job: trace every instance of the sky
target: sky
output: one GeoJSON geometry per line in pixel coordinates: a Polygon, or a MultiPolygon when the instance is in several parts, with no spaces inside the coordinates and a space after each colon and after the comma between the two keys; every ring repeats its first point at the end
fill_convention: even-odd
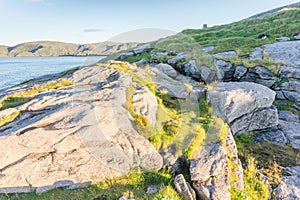
{"type": "Polygon", "coordinates": [[[261,12],[289,4],[299,2],[299,0],[0,0],[0,44],[5,45],[12,46],[23,42],[48,40],[77,43],[80,44],[106,41],[115,36],[121,33],[139,29],[151,28],[168,30],[178,32],[187,28],[202,28],[203,23],[210,26],[224,24],[240,20],[261,12]]]}

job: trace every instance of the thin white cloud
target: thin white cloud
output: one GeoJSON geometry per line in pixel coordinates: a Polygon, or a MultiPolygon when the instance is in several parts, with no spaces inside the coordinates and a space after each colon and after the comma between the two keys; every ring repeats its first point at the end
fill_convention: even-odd
{"type": "Polygon", "coordinates": [[[88,33],[97,32],[102,32],[106,30],[102,29],[90,28],[92,29],[85,29],[82,31],[88,33]]]}

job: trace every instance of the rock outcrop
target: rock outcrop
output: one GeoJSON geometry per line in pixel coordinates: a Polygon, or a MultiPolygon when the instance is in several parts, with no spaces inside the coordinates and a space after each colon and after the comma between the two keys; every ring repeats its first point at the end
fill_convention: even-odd
{"type": "Polygon", "coordinates": [[[139,87],[137,88],[135,93],[133,96],[133,106],[136,114],[140,114],[147,118],[152,126],[155,126],[156,122],[156,116],[158,105],[156,97],[150,92],[148,88],[143,86],[144,87],[139,87]]]}
{"type": "Polygon", "coordinates": [[[288,42],[276,42],[278,43],[264,45],[264,52],[268,54],[274,61],[278,63],[282,63],[289,66],[293,67],[300,66],[300,58],[299,60],[300,54],[300,41],[292,41],[288,42]]]}
{"type": "Polygon", "coordinates": [[[275,92],[264,86],[255,83],[241,82],[235,82],[222,83],[220,82],[215,85],[214,89],[208,92],[208,99],[211,103],[215,114],[223,119],[229,124],[234,135],[238,133],[242,133],[248,131],[264,129],[272,127],[277,126],[278,122],[278,118],[277,109],[271,105],[275,98],[275,92]]]}
{"type": "Polygon", "coordinates": [[[230,200],[230,194],[229,190],[231,186],[230,183],[229,173],[233,173],[237,180],[233,185],[238,189],[243,190],[244,186],[243,179],[243,171],[240,160],[238,159],[236,146],[231,132],[228,129],[226,140],[226,144],[217,143],[215,144],[204,145],[201,150],[201,152],[197,155],[195,159],[191,161],[190,169],[191,179],[193,182],[193,186],[195,190],[201,199],[219,199],[230,200]],[[231,161],[235,163],[238,169],[234,172],[229,172],[228,161],[229,156],[231,161]]]}
{"type": "Polygon", "coordinates": [[[181,195],[184,199],[185,200],[196,200],[196,194],[194,190],[190,185],[185,179],[183,175],[181,174],[180,174],[176,176],[174,180],[174,184],[176,189],[181,195]]]}
{"type": "MultiPolygon", "coordinates": [[[[52,91],[45,91],[36,95],[33,100],[21,106],[17,107],[22,113],[15,121],[0,128],[1,135],[0,140],[1,149],[0,168],[0,191],[10,193],[35,191],[39,193],[58,187],[71,188],[81,187],[86,182],[93,183],[127,174],[132,169],[143,169],[156,170],[162,168],[162,158],[148,140],[138,134],[133,125],[133,120],[129,113],[123,106],[126,101],[126,89],[132,82],[131,77],[127,74],[103,67],[96,66],[83,68],[74,73],[71,79],[75,85],[52,91]]],[[[153,112],[149,111],[149,116],[154,119],[153,112]]],[[[138,98],[143,100],[144,91],[138,98]]],[[[139,112],[144,115],[142,107],[139,112]]],[[[146,97],[150,95],[146,90],[146,97]]],[[[149,106],[147,100],[145,105],[149,106]]]]}
{"type": "Polygon", "coordinates": [[[274,89],[275,90],[277,94],[276,98],[278,99],[285,100],[289,100],[295,102],[300,103],[300,68],[289,67],[285,66],[281,66],[279,74],[279,76],[282,81],[282,82],[277,85],[274,89]]]}
{"type": "Polygon", "coordinates": [[[290,176],[285,176],[281,177],[281,182],[278,187],[274,190],[275,198],[277,200],[296,200],[300,199],[300,181],[299,183],[300,175],[300,166],[293,166],[295,167],[290,167],[286,169],[286,172],[290,174],[290,176]]]}

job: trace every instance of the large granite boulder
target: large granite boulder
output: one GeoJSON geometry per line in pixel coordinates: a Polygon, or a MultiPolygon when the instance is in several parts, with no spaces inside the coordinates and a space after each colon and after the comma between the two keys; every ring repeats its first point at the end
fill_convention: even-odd
{"type": "Polygon", "coordinates": [[[162,158],[148,140],[138,134],[133,124],[133,120],[129,113],[123,106],[126,102],[126,90],[132,83],[131,77],[127,74],[103,67],[96,66],[83,68],[74,73],[71,79],[74,85],[56,90],[45,91],[36,95],[33,100],[16,108],[23,112],[15,121],[0,128],[0,146],[5,148],[0,149],[1,156],[0,161],[0,191],[12,193],[26,190],[40,192],[59,187],[72,188],[81,187],[85,182],[94,183],[128,174],[131,169],[140,169],[155,170],[160,169],[163,163],[162,158]]]}
{"type": "Polygon", "coordinates": [[[275,62],[279,63],[283,63],[289,66],[296,67],[296,66],[300,66],[300,58],[299,60],[300,54],[300,41],[291,41],[289,42],[276,42],[278,43],[264,45],[264,52],[268,54],[275,62]]]}
{"type": "Polygon", "coordinates": [[[290,167],[286,169],[286,172],[291,175],[289,176],[282,176],[281,178],[281,182],[277,188],[275,190],[274,188],[275,200],[299,200],[300,198],[300,181],[299,183],[300,175],[300,166],[293,166],[295,167],[290,167]]]}
{"type": "Polygon", "coordinates": [[[278,125],[278,118],[277,109],[271,105],[275,98],[276,93],[270,89],[262,85],[254,83],[246,82],[233,82],[223,83],[219,82],[221,83],[217,83],[213,89],[207,93],[208,99],[211,103],[215,114],[223,119],[229,124],[232,129],[233,134],[235,134],[249,131],[269,128],[278,125]]]}

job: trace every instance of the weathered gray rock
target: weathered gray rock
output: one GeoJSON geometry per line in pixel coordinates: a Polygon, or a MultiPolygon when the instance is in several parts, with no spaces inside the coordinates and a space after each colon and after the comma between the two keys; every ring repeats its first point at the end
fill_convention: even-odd
{"type": "Polygon", "coordinates": [[[233,173],[234,173],[234,175],[237,179],[236,178],[236,182],[233,183],[236,189],[243,190],[244,190],[244,182],[243,177],[244,179],[242,163],[238,157],[238,150],[236,145],[235,140],[230,129],[228,131],[226,139],[226,143],[227,153],[230,153],[231,155],[231,161],[236,164],[236,167],[234,172],[230,172],[233,173]]]}
{"type": "Polygon", "coordinates": [[[214,46],[207,46],[209,47],[205,47],[201,49],[206,53],[208,53],[213,51],[218,47],[214,46]]]}
{"type": "Polygon", "coordinates": [[[214,59],[215,58],[221,58],[232,57],[236,57],[237,55],[238,54],[234,51],[226,51],[228,52],[223,52],[215,54],[214,54],[210,57],[214,59]]]}
{"type": "Polygon", "coordinates": [[[196,159],[191,161],[190,169],[191,179],[194,183],[193,182],[193,186],[198,195],[203,199],[230,199],[230,195],[229,191],[230,187],[230,182],[229,177],[226,176],[227,172],[226,171],[226,151],[219,143],[212,146],[208,146],[202,147],[201,153],[197,155],[196,159]]]}
{"type": "Polygon", "coordinates": [[[295,41],[296,40],[300,40],[300,33],[296,34],[294,36],[295,41]]]}
{"type": "Polygon", "coordinates": [[[292,167],[289,167],[285,170],[292,176],[282,176],[281,178],[281,182],[277,188],[275,190],[274,188],[275,199],[278,200],[299,200],[300,198],[300,181],[299,183],[300,175],[300,166],[296,166],[292,167]]]}
{"type": "Polygon", "coordinates": [[[288,42],[276,42],[278,43],[264,45],[264,50],[275,62],[279,63],[283,63],[289,66],[296,67],[296,66],[300,66],[300,58],[299,60],[300,54],[300,41],[292,41],[288,42]]]}
{"type": "Polygon", "coordinates": [[[201,98],[206,95],[206,88],[204,87],[198,86],[200,87],[193,87],[192,91],[190,93],[190,98],[192,102],[197,103],[198,103],[201,98]]]}
{"type": "Polygon", "coordinates": [[[150,61],[152,63],[161,63],[162,61],[162,59],[160,58],[170,56],[176,56],[176,54],[172,52],[153,52],[152,54],[151,52],[150,61]]]}
{"type": "Polygon", "coordinates": [[[217,70],[217,76],[219,80],[226,81],[231,81],[233,79],[235,71],[235,67],[229,62],[227,62],[223,60],[216,60],[215,59],[214,64],[217,70]]]}
{"type": "Polygon", "coordinates": [[[156,68],[162,72],[170,77],[175,79],[178,75],[177,71],[171,66],[172,65],[166,64],[161,63],[156,65],[155,64],[155,68],[156,68]]]}
{"type": "Polygon", "coordinates": [[[168,64],[173,65],[171,66],[175,66],[179,63],[185,62],[186,60],[187,55],[191,54],[190,53],[190,51],[187,51],[180,53],[176,56],[175,57],[170,59],[169,61],[168,59],[168,64]]]}
{"type": "Polygon", "coordinates": [[[122,52],[119,56],[119,59],[121,60],[128,59],[126,58],[130,57],[134,56],[134,53],[132,52],[125,52],[123,54],[122,52]]]}
{"type": "Polygon", "coordinates": [[[175,157],[172,153],[168,152],[165,152],[162,154],[164,166],[173,166],[176,162],[177,161],[175,157]]]}
{"type": "Polygon", "coordinates": [[[295,148],[300,149],[300,123],[298,122],[289,121],[279,120],[279,128],[285,135],[293,148],[295,148]]]}
{"type": "Polygon", "coordinates": [[[214,113],[229,123],[233,122],[235,119],[239,118],[243,115],[253,113],[253,112],[263,108],[267,108],[271,107],[273,102],[275,98],[275,92],[264,86],[255,83],[243,82],[230,82],[226,83],[217,83],[213,89],[208,92],[208,100],[211,102],[214,109],[214,113]]]}
{"type": "Polygon", "coordinates": [[[300,118],[299,116],[295,114],[290,111],[284,110],[279,110],[278,115],[279,119],[282,120],[292,122],[300,122],[300,118]]]}
{"type": "Polygon", "coordinates": [[[277,128],[269,128],[271,129],[264,130],[256,133],[254,137],[254,141],[259,143],[263,143],[267,141],[268,141],[274,144],[281,145],[285,145],[287,143],[287,139],[282,131],[277,128]]]}
{"type": "Polygon", "coordinates": [[[134,63],[139,67],[144,67],[148,64],[146,60],[144,59],[141,60],[137,62],[134,63]]]}
{"type": "Polygon", "coordinates": [[[168,56],[169,54],[169,52],[152,52],[151,55],[151,57],[157,57],[168,56]]]}
{"type": "Polygon", "coordinates": [[[184,200],[196,200],[196,194],[195,192],[189,184],[185,179],[183,175],[182,174],[178,174],[175,178],[174,180],[174,184],[177,191],[180,193],[184,200]]]}
{"type": "Polygon", "coordinates": [[[196,192],[201,199],[225,199],[223,200],[230,199],[230,194],[229,190],[231,186],[230,185],[228,166],[227,157],[227,153],[230,153],[233,162],[238,166],[235,173],[237,180],[233,185],[238,189],[243,190],[244,186],[243,181],[243,170],[240,162],[237,155],[237,150],[232,134],[228,129],[226,140],[226,147],[224,147],[219,143],[207,145],[203,146],[200,152],[195,159],[191,161],[190,169],[191,179],[193,182],[193,186],[196,192]],[[225,148],[228,149],[226,152],[225,148]]]}
{"type": "MultiPolygon", "coordinates": [[[[75,86],[44,92],[37,94],[33,100],[19,107],[24,113],[13,122],[0,128],[1,135],[0,140],[1,149],[0,167],[1,171],[0,188],[16,188],[15,192],[19,192],[18,188],[30,186],[40,191],[44,186],[53,188],[58,181],[68,180],[74,184],[89,182],[94,183],[124,175],[129,173],[131,169],[146,169],[155,170],[160,169],[163,163],[162,158],[148,140],[138,134],[133,125],[133,120],[129,113],[123,106],[126,102],[126,90],[132,82],[131,77],[127,74],[103,67],[96,66],[92,67],[85,67],[74,73],[71,79],[75,86]]],[[[73,187],[71,183],[67,187],[73,187]]]]}
{"type": "Polygon", "coordinates": [[[157,85],[157,89],[161,91],[167,91],[170,96],[170,97],[178,99],[186,99],[188,93],[187,92],[187,88],[183,85],[181,81],[183,80],[187,80],[187,81],[189,80],[182,77],[183,78],[180,78],[180,81],[177,81],[178,77],[181,77],[180,75],[174,79],[169,76],[166,75],[166,74],[159,70],[155,67],[157,65],[155,65],[151,67],[151,70],[154,76],[154,81],[157,85]]]}
{"type": "Polygon", "coordinates": [[[296,81],[292,80],[290,81],[281,83],[277,88],[274,89],[277,90],[282,90],[291,91],[298,92],[299,94],[300,90],[300,81],[296,81]]]}
{"type": "Polygon", "coordinates": [[[142,115],[147,118],[152,126],[155,126],[156,122],[156,115],[158,107],[157,99],[156,98],[154,94],[150,92],[148,88],[143,86],[144,87],[138,87],[136,90],[135,94],[132,96],[133,100],[132,104],[134,108],[135,113],[138,114],[142,115]]]}
{"type": "Polygon", "coordinates": [[[191,179],[192,181],[196,181],[201,183],[207,181],[209,178],[220,175],[220,174],[224,169],[226,165],[226,151],[219,143],[212,146],[206,146],[202,148],[201,152],[197,155],[196,159],[191,161],[190,169],[191,175],[191,179]]]}
{"type": "Polygon", "coordinates": [[[284,96],[282,91],[276,91],[276,99],[283,100],[287,99],[284,97],[286,96],[284,96]]]}
{"type": "Polygon", "coordinates": [[[246,74],[248,70],[246,67],[242,66],[237,66],[235,69],[234,75],[233,78],[234,76],[233,80],[237,80],[238,81],[242,79],[246,74]]]}
{"type": "Polygon", "coordinates": [[[160,190],[166,186],[163,185],[151,185],[147,187],[147,189],[146,193],[148,194],[152,194],[156,193],[160,190]]]}
{"type": "Polygon", "coordinates": [[[209,84],[217,80],[217,76],[216,72],[205,66],[202,66],[201,69],[201,78],[205,83],[209,84]]]}
{"type": "Polygon", "coordinates": [[[253,82],[269,87],[273,86],[275,82],[275,75],[269,70],[265,68],[260,66],[257,66],[253,68],[249,68],[247,75],[246,73],[245,81],[253,82]]]}
{"type": "Polygon", "coordinates": [[[280,69],[280,78],[285,79],[289,79],[293,80],[294,79],[299,80],[300,78],[300,68],[297,68],[285,66],[281,66],[280,69]]]}
{"type": "Polygon", "coordinates": [[[150,44],[146,44],[144,45],[138,46],[133,49],[133,52],[136,56],[137,55],[145,53],[150,52],[152,49],[150,44]]]}
{"type": "Polygon", "coordinates": [[[183,68],[184,72],[185,75],[188,76],[192,77],[196,79],[200,80],[201,76],[201,74],[198,66],[197,65],[196,61],[194,60],[190,60],[188,63],[184,64],[183,68]]]}
{"type": "Polygon", "coordinates": [[[249,59],[252,60],[262,60],[263,58],[263,51],[261,47],[256,47],[254,51],[254,52],[251,53],[249,59]]]}
{"type": "Polygon", "coordinates": [[[63,189],[71,186],[75,184],[74,183],[73,181],[66,180],[62,180],[64,181],[58,181],[53,184],[54,185],[40,187],[35,189],[37,190],[35,191],[37,194],[41,194],[49,191],[55,189],[61,188],[63,189]]]}
{"type": "Polygon", "coordinates": [[[265,86],[253,83],[243,82],[231,82],[227,83],[217,83],[213,90],[209,91],[207,96],[213,107],[213,110],[215,114],[223,119],[230,124],[233,134],[254,130],[269,128],[278,125],[278,119],[277,110],[275,107],[271,107],[273,102],[275,98],[276,93],[265,86]]]}
{"type": "Polygon", "coordinates": [[[287,91],[282,91],[285,98],[288,100],[296,102],[300,102],[300,94],[299,92],[287,91]]]}
{"type": "Polygon", "coordinates": [[[288,37],[280,37],[275,39],[279,42],[285,42],[290,41],[290,38],[288,37]]]}
{"type": "Polygon", "coordinates": [[[35,192],[35,188],[33,188],[29,186],[23,186],[19,187],[12,187],[4,188],[0,188],[0,194],[11,194],[22,193],[22,194],[26,193],[30,193],[35,192]]]}
{"type": "Polygon", "coordinates": [[[273,127],[277,125],[278,125],[278,112],[275,106],[271,106],[273,107],[262,109],[263,110],[258,110],[252,113],[248,114],[245,115],[237,119],[233,122],[230,125],[233,134],[244,133],[248,132],[249,131],[260,130],[273,127]]]}

